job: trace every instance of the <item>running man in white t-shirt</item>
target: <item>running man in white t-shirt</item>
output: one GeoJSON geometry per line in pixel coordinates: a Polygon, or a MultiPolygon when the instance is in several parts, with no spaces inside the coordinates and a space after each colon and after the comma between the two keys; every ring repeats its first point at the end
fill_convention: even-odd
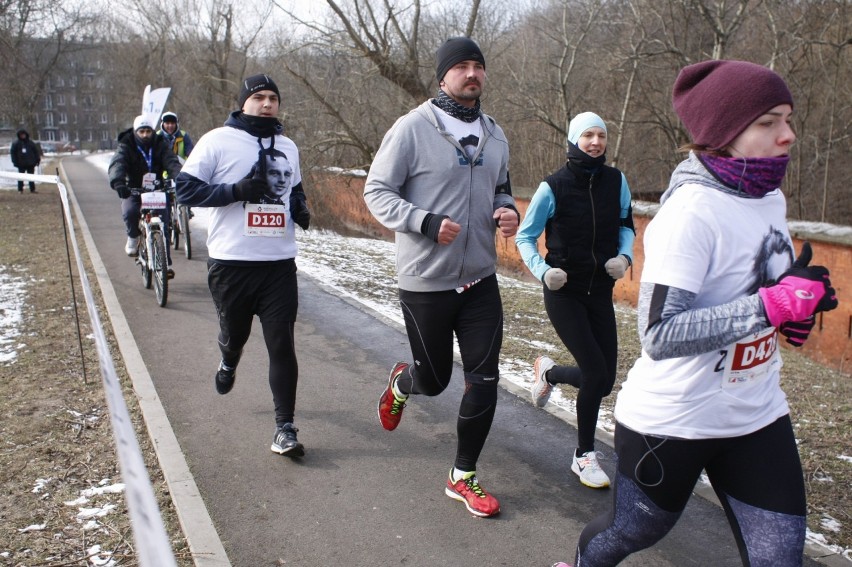
{"type": "Polygon", "coordinates": [[[227,394],[234,386],[236,369],[251,331],[253,315],[259,316],[270,360],[269,377],[275,408],[276,426],[271,451],[288,456],[303,456],[304,448],[297,438],[294,421],[298,368],[294,344],[294,327],[298,306],[295,223],[307,230],[310,218],[301,181],[298,150],[293,141],[283,135],[283,128],[278,119],[280,96],[276,84],[265,74],[250,76],[243,81],[238,103],[242,109],[231,113],[225,125],[202,136],[176,180],[178,202],[185,205],[211,207],[208,235],[208,283],[217,310],[220,326],[218,341],[222,357],[214,380],[219,394],[227,394]]]}

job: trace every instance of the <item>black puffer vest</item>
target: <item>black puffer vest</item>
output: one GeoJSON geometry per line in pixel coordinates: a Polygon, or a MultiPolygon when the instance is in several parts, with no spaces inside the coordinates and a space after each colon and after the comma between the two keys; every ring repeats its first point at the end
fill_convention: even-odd
{"type": "Polygon", "coordinates": [[[592,172],[570,161],[564,167],[545,179],[553,192],[555,203],[555,215],[546,223],[545,232],[547,253],[545,259],[547,265],[563,269],[568,275],[567,283],[563,289],[567,291],[588,293],[596,289],[613,288],[615,280],[606,273],[604,263],[618,254],[618,249],[621,205],[620,201],[622,181],[622,173],[617,169],[603,164],[592,172]]]}

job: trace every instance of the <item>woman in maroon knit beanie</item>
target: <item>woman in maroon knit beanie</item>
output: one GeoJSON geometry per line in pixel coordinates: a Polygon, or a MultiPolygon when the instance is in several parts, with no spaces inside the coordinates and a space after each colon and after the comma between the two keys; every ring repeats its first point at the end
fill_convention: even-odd
{"type": "MultiPolygon", "coordinates": [[[[689,155],[674,171],[660,208],[643,235],[645,256],[637,312],[643,350],[619,392],[615,409],[615,449],[618,457],[612,511],[587,524],[575,549],[577,567],[614,566],[632,553],[654,545],[670,531],[682,513],[703,470],[726,512],[744,566],[799,567],[802,563],[806,526],[805,487],[786,397],[780,386],[779,338],[802,347],[813,326],[815,314],[838,306],[826,267],[810,266],[811,248],[806,242],[797,260],[786,224],[786,203],[781,188],[795,134],[791,127],[794,100],[784,80],[769,68],[743,61],[706,61],[682,68],[673,87],[673,107],[692,139],[689,155]]],[[[713,564],[710,557],[700,563],[713,564]]]]}

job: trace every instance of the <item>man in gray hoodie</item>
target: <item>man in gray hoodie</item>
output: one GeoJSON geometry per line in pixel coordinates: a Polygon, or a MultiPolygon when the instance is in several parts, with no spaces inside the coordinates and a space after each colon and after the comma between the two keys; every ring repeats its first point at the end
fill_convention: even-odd
{"type": "Polygon", "coordinates": [[[500,512],[499,502],[478,483],[475,466],[489,432],[497,403],[498,362],[503,332],[503,314],[496,274],[495,229],[505,238],[515,235],[520,220],[511,193],[508,170],[509,152],[507,138],[494,119],[480,111],[480,98],[485,78],[485,59],[477,44],[466,37],[449,38],[436,52],[436,74],[440,87],[438,94],[401,118],[387,132],[371,166],[364,190],[365,202],[377,220],[396,233],[399,296],[414,362],[395,363],[377,407],[382,426],[388,431],[396,429],[409,396],[416,394],[436,396],[448,387],[453,367],[453,334],[458,341],[466,380],[457,423],[458,446],[454,466],[450,471],[444,493],[464,503],[470,513],[484,518],[500,512]]]}

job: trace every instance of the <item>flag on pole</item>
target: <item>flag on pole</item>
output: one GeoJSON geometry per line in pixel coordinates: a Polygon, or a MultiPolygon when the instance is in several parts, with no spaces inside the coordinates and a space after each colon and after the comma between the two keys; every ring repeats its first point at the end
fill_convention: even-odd
{"type": "Polygon", "coordinates": [[[141,114],[145,115],[155,127],[159,125],[160,118],[171,90],[168,87],[151,90],[150,85],[147,85],[144,91],[143,96],[142,110],[141,114]]]}

